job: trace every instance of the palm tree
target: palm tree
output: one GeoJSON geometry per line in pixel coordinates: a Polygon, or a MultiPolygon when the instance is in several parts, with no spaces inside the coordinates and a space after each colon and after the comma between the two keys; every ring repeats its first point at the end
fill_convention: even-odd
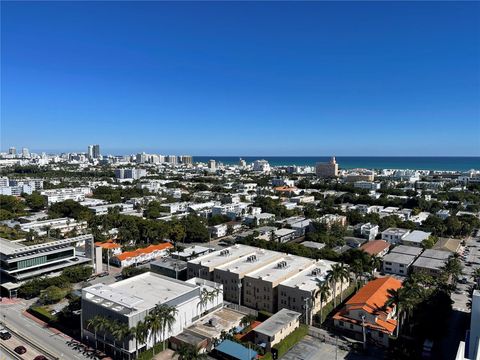
{"type": "Polygon", "coordinates": [[[339,271],[340,289],[341,293],[340,294],[341,298],[341,302],[343,302],[343,280],[348,281],[350,277],[348,266],[347,266],[342,263],[341,265],[340,263],[339,271]]]}
{"type": "Polygon", "coordinates": [[[240,324],[245,327],[247,327],[251,325],[254,320],[255,322],[256,317],[255,316],[251,314],[246,314],[241,320],[240,324]]]}
{"type": "Polygon", "coordinates": [[[198,348],[194,346],[190,345],[182,344],[182,345],[178,347],[175,353],[178,357],[179,360],[196,360],[207,359],[207,355],[204,353],[200,353],[198,348]]]}
{"type": "Polygon", "coordinates": [[[103,332],[103,338],[104,352],[106,349],[106,334],[109,329],[111,325],[111,320],[107,318],[104,316],[100,316],[99,321],[99,330],[103,332]]]}
{"type": "Polygon", "coordinates": [[[144,343],[146,340],[148,333],[148,328],[145,323],[146,322],[139,321],[136,326],[131,329],[131,336],[135,339],[136,357],[137,359],[138,357],[138,344],[140,343],[144,343]]]}
{"type": "Polygon", "coordinates": [[[473,273],[472,276],[475,282],[478,284],[480,280],[480,268],[476,268],[473,273]]]}
{"type": "Polygon", "coordinates": [[[337,300],[336,296],[337,296],[336,292],[337,282],[341,280],[341,291],[343,291],[343,282],[345,269],[343,265],[344,264],[335,264],[331,266],[330,270],[328,270],[327,275],[327,281],[328,281],[332,284],[334,291],[334,308],[338,307],[337,306],[337,300]]]}
{"type": "Polygon", "coordinates": [[[330,288],[329,284],[325,281],[320,281],[322,280],[317,279],[317,288],[316,292],[315,297],[320,297],[320,323],[322,322],[323,318],[323,303],[326,298],[328,298],[331,294],[330,288]]]}
{"type": "Polygon", "coordinates": [[[398,324],[396,328],[396,336],[398,337],[400,329],[401,323],[401,317],[403,310],[404,302],[405,298],[404,296],[404,292],[401,288],[397,290],[395,289],[387,289],[388,297],[384,305],[385,309],[389,307],[395,307],[396,309],[398,324]]]}
{"type": "Polygon", "coordinates": [[[157,304],[149,316],[146,319],[146,323],[151,332],[150,336],[154,337],[153,338],[153,355],[155,355],[155,345],[157,342],[157,334],[163,331],[163,320],[162,318],[163,314],[160,308],[157,304]]]}
{"type": "Polygon", "coordinates": [[[129,338],[130,332],[128,325],[124,323],[122,323],[118,321],[113,321],[110,330],[114,338],[114,350],[115,354],[114,358],[116,358],[116,342],[121,340],[122,344],[121,350],[125,349],[124,348],[124,344],[125,338],[129,338]]]}
{"type": "Polygon", "coordinates": [[[88,320],[87,323],[87,328],[89,329],[93,329],[95,338],[95,349],[99,348],[98,347],[97,340],[97,333],[101,328],[102,316],[100,315],[96,315],[88,320]]]}
{"type": "Polygon", "coordinates": [[[166,340],[165,338],[166,333],[170,333],[172,330],[172,328],[176,321],[176,315],[178,311],[175,307],[167,305],[162,305],[163,309],[162,310],[162,317],[163,325],[162,323],[163,338],[164,344],[163,348],[165,348],[165,344],[166,340]]]}

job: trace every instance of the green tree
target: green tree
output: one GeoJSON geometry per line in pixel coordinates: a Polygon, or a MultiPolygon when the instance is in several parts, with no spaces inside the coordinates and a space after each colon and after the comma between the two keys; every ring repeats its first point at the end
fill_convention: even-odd
{"type": "Polygon", "coordinates": [[[320,297],[320,322],[324,321],[323,320],[323,304],[326,299],[331,295],[331,291],[328,282],[319,280],[320,279],[316,279],[317,283],[317,289],[315,295],[315,297],[320,297]]]}
{"type": "Polygon", "coordinates": [[[30,195],[25,196],[26,203],[29,208],[33,211],[39,211],[45,209],[47,205],[47,201],[45,197],[41,195],[37,192],[34,192],[30,195]]]}
{"type": "Polygon", "coordinates": [[[41,294],[40,299],[43,303],[47,304],[51,304],[56,303],[63,299],[66,295],[67,291],[66,290],[53,285],[45,289],[41,294]]]}

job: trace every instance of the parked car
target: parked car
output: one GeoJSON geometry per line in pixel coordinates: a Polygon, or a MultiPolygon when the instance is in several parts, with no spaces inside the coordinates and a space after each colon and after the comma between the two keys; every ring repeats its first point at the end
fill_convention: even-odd
{"type": "Polygon", "coordinates": [[[109,272],[103,272],[99,274],[98,273],[98,277],[104,277],[109,275],[109,272]]]}
{"type": "Polygon", "coordinates": [[[34,360],[48,360],[47,357],[46,357],[43,355],[39,355],[35,357],[34,360]]]}
{"type": "Polygon", "coordinates": [[[25,346],[19,345],[21,346],[17,346],[14,350],[16,353],[21,355],[27,352],[27,348],[26,350],[25,346]]]}
{"type": "Polygon", "coordinates": [[[78,257],[74,257],[72,260],[72,261],[76,261],[74,262],[79,261],[79,258],[78,257]]]}
{"type": "Polygon", "coordinates": [[[1,330],[0,333],[0,338],[3,340],[7,340],[11,338],[11,334],[6,330],[1,330]]]}

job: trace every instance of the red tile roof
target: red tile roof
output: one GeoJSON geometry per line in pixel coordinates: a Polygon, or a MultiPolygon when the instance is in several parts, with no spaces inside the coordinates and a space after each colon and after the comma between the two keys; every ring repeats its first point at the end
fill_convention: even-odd
{"type": "Polygon", "coordinates": [[[360,249],[373,256],[375,256],[386,249],[388,249],[390,245],[387,241],[383,240],[375,240],[364,243],[360,248],[360,249]]]}
{"type": "Polygon", "coordinates": [[[148,247],[135,250],[134,251],[124,252],[116,256],[120,261],[127,260],[125,259],[132,258],[146,254],[156,251],[160,251],[165,250],[169,248],[173,248],[173,245],[169,243],[160,243],[162,244],[154,245],[149,245],[148,247]]]}
{"type": "Polygon", "coordinates": [[[355,323],[360,323],[359,320],[349,317],[349,311],[359,309],[376,316],[376,323],[366,323],[365,326],[377,330],[389,333],[392,333],[397,324],[396,319],[387,319],[388,315],[393,311],[393,308],[384,308],[384,305],[388,298],[388,290],[392,289],[396,290],[402,287],[402,282],[392,277],[383,277],[369,282],[356,293],[353,297],[348,300],[343,308],[333,316],[334,319],[355,323]]]}

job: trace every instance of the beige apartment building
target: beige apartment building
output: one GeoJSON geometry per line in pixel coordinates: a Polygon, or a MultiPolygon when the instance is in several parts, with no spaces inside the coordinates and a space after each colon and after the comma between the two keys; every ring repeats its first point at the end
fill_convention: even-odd
{"type": "Polygon", "coordinates": [[[255,337],[255,344],[262,346],[264,343],[266,351],[270,351],[272,347],[284,339],[299,327],[301,314],[292,310],[282,309],[259,325],[254,329],[255,337]]]}
{"type": "MultiPolygon", "coordinates": [[[[322,304],[318,291],[318,282],[326,281],[327,273],[336,262],[325,260],[318,260],[304,270],[282,282],[278,286],[278,309],[290,309],[301,313],[304,320],[307,324],[311,324],[314,315],[320,311],[321,307],[333,299],[334,291],[332,284],[330,284],[331,288],[331,295],[323,299],[322,304]]],[[[337,297],[341,293],[341,289],[345,290],[350,284],[350,280],[345,280],[343,284],[339,281],[335,284],[337,297]]]]}
{"type": "Polygon", "coordinates": [[[286,255],[263,268],[248,274],[244,278],[244,290],[243,292],[244,298],[243,302],[245,306],[259,310],[265,310],[272,313],[276,312],[278,307],[278,285],[282,282],[301,272],[314,263],[314,260],[294,255],[286,255]]]}
{"type": "Polygon", "coordinates": [[[257,252],[258,248],[244,245],[236,245],[207,254],[188,261],[187,268],[187,274],[188,278],[197,277],[213,281],[214,275],[214,270],[218,267],[226,266],[237,261],[238,260],[253,255],[257,252]]]}
{"type": "Polygon", "coordinates": [[[224,285],[224,300],[235,303],[237,303],[243,299],[242,293],[245,291],[243,287],[243,279],[245,275],[263,268],[280,259],[284,256],[282,253],[261,249],[256,249],[254,253],[240,258],[234,261],[218,267],[214,269],[214,280],[224,285]]]}
{"type": "Polygon", "coordinates": [[[338,164],[336,161],[335,157],[332,157],[330,161],[325,163],[320,162],[316,163],[316,173],[317,177],[324,178],[333,178],[338,176],[338,164]]]}

